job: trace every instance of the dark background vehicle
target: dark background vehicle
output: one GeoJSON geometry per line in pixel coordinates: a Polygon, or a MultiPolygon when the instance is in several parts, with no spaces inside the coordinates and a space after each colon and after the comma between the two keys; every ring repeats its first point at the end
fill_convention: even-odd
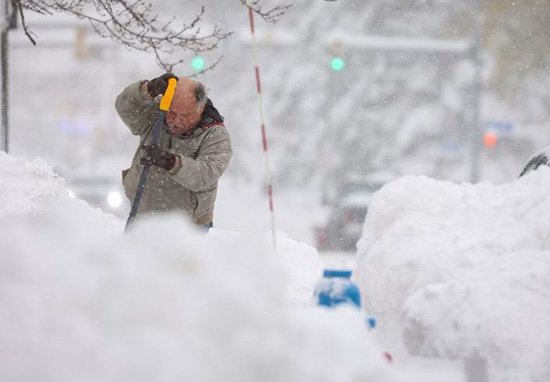
{"type": "Polygon", "coordinates": [[[357,242],[360,238],[362,234],[363,225],[367,213],[370,200],[375,192],[383,186],[384,182],[358,181],[349,181],[342,184],[339,188],[334,198],[327,202],[330,212],[325,224],[315,228],[316,246],[319,251],[342,251],[351,252],[355,251],[357,242]]]}

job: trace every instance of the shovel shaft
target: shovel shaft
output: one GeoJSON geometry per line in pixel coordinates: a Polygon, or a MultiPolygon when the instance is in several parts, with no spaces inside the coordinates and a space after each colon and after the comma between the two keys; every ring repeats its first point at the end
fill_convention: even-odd
{"type": "MultiPolygon", "coordinates": [[[[157,114],[153,123],[152,132],[152,138],[150,142],[151,145],[157,145],[164,122],[165,116],[170,107],[175,91],[177,80],[171,77],[168,81],[168,87],[162,98],[157,114]]],[[[133,201],[130,213],[125,226],[125,233],[132,226],[137,215],[142,198],[147,185],[147,181],[149,176],[150,166],[146,165],[142,169],[135,197],[133,201]]]]}

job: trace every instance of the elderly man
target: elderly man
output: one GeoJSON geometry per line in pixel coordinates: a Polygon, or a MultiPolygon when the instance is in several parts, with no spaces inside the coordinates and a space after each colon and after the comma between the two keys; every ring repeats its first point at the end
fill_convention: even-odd
{"type": "Polygon", "coordinates": [[[169,72],[150,81],[139,81],[128,86],[116,99],[115,107],[120,117],[133,134],[140,136],[140,143],[129,169],[123,171],[123,184],[126,195],[132,203],[138,187],[139,178],[143,165],[150,165],[149,178],[139,206],[138,216],[163,211],[179,211],[186,215],[197,225],[206,229],[212,227],[214,205],[216,197],[218,180],[228,166],[232,154],[230,137],[223,123],[223,118],[207,97],[204,86],[195,80],[184,78],[178,80],[170,108],[165,117],[164,127],[156,146],[150,145],[152,128],[161,98],[167,88],[169,78],[178,78],[169,72]]]}

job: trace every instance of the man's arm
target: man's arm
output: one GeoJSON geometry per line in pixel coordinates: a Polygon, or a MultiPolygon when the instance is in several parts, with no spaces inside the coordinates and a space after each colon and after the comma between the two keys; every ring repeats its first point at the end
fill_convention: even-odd
{"type": "Polygon", "coordinates": [[[176,166],[170,171],[174,180],[190,190],[194,192],[198,192],[208,190],[215,186],[228,165],[232,155],[231,143],[229,135],[225,127],[215,127],[209,133],[202,143],[197,158],[192,158],[179,155],[177,157],[176,166]]]}
{"type": "Polygon", "coordinates": [[[118,96],[115,103],[116,110],[121,119],[134,135],[143,135],[150,127],[156,115],[158,108],[157,104],[147,91],[147,81],[140,81],[130,85],[121,92],[118,96]]]}

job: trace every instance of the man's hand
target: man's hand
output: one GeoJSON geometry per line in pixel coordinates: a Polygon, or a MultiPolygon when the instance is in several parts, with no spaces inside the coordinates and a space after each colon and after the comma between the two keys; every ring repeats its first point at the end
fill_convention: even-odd
{"type": "Polygon", "coordinates": [[[165,93],[168,86],[168,81],[170,78],[174,78],[178,81],[178,77],[171,73],[166,73],[161,76],[150,80],[147,84],[147,91],[152,98],[165,93]]]}
{"type": "Polygon", "coordinates": [[[173,168],[176,162],[176,157],[175,155],[161,149],[157,146],[149,145],[143,145],[142,148],[145,152],[145,155],[141,158],[140,163],[142,165],[154,166],[162,168],[169,172],[173,168]]]}

